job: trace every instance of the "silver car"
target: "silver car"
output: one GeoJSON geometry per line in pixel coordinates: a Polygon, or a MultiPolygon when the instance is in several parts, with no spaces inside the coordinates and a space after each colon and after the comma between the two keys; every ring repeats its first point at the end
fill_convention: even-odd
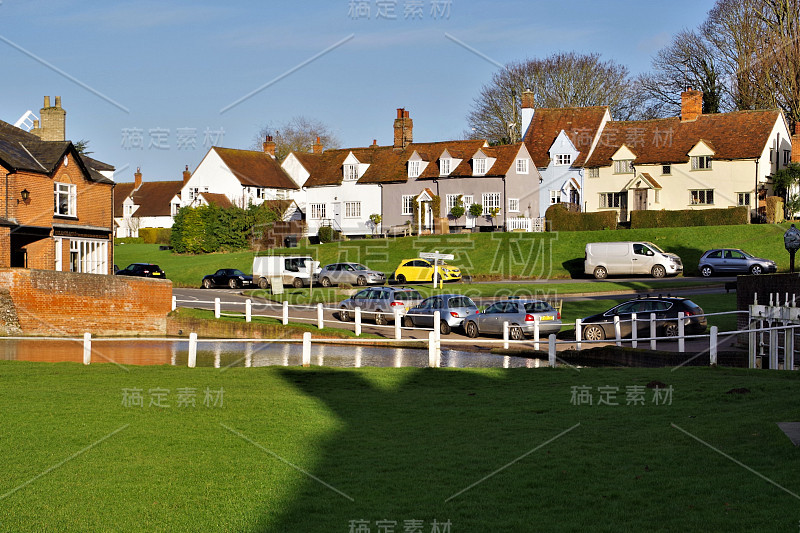
{"type": "Polygon", "coordinates": [[[503,322],[509,322],[509,335],[511,339],[521,340],[534,334],[535,316],[540,320],[539,332],[540,336],[559,332],[562,324],[559,312],[546,302],[539,300],[510,299],[496,302],[490,306],[483,312],[470,316],[464,324],[466,335],[472,338],[485,334],[503,334],[503,322]]]}
{"type": "Polygon", "coordinates": [[[730,273],[758,275],[765,273],[773,273],[777,271],[776,263],[772,260],[755,257],[739,249],[713,249],[707,251],[702,255],[698,265],[698,270],[703,277],[709,277],[717,273],[722,274],[732,274],[730,273]]]}
{"type": "Polygon", "coordinates": [[[348,321],[352,318],[355,307],[360,307],[365,317],[374,318],[376,324],[381,325],[387,324],[389,320],[393,320],[395,309],[399,309],[403,314],[412,307],[420,303],[422,298],[419,292],[415,289],[394,287],[376,287],[362,290],[339,304],[339,320],[348,321]]]}
{"type": "Polygon", "coordinates": [[[330,287],[331,285],[344,283],[353,285],[364,286],[372,284],[384,284],[386,280],[383,272],[374,271],[359,263],[348,263],[336,263],[327,265],[322,268],[318,275],[319,283],[325,287],[330,287]]]}
{"type": "Polygon", "coordinates": [[[478,307],[469,297],[457,294],[443,294],[430,297],[424,300],[418,305],[410,309],[406,314],[403,320],[404,327],[434,327],[433,319],[436,311],[440,312],[440,321],[439,326],[441,334],[446,335],[450,333],[453,328],[461,327],[466,318],[478,312],[478,307]]]}

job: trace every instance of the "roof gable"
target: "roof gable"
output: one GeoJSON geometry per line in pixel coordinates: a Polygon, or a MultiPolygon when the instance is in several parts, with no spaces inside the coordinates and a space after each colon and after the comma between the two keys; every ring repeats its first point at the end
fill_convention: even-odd
{"type": "Polygon", "coordinates": [[[274,158],[265,152],[214,147],[210,149],[215,151],[232,173],[244,187],[258,187],[280,189],[299,189],[297,185],[274,158]]]}
{"type": "Polygon", "coordinates": [[[535,110],[532,120],[523,140],[535,165],[540,168],[546,168],[550,163],[550,149],[562,131],[570,139],[573,146],[580,153],[573,162],[573,166],[582,166],[591,150],[601,126],[609,115],[608,106],[592,106],[573,108],[540,108],[535,110]]]}

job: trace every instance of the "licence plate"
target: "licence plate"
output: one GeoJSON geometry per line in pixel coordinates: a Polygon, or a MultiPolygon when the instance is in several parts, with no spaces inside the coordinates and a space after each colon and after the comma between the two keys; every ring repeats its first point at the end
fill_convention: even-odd
{"type": "Polygon", "coordinates": [[[555,318],[552,316],[543,316],[539,319],[542,321],[551,321],[555,318]]]}
{"type": "Polygon", "coordinates": [[[157,272],[153,273],[153,276],[160,276],[161,274],[157,272]]]}

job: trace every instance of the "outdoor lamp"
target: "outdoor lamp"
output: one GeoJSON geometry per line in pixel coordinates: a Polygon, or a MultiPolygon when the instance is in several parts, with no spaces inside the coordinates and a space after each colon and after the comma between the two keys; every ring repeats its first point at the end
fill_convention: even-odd
{"type": "Polygon", "coordinates": [[[23,189],[20,193],[22,201],[23,202],[27,202],[29,198],[30,193],[27,189],[23,189]]]}

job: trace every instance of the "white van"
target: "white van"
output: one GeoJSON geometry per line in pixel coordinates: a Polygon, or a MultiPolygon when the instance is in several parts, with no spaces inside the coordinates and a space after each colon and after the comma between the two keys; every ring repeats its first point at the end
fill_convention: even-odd
{"type": "Polygon", "coordinates": [[[591,275],[600,280],[612,275],[649,274],[656,278],[661,278],[667,275],[676,275],[683,271],[682,261],[677,255],[665,252],[656,245],[649,242],[604,242],[600,243],[587,243],[585,250],[585,274],[591,275]]]}
{"type": "Polygon", "coordinates": [[[291,285],[297,289],[311,284],[312,274],[319,274],[319,261],[313,261],[312,256],[256,256],[253,261],[253,282],[263,289],[269,288],[271,279],[280,277],[284,285],[291,285]]]}

